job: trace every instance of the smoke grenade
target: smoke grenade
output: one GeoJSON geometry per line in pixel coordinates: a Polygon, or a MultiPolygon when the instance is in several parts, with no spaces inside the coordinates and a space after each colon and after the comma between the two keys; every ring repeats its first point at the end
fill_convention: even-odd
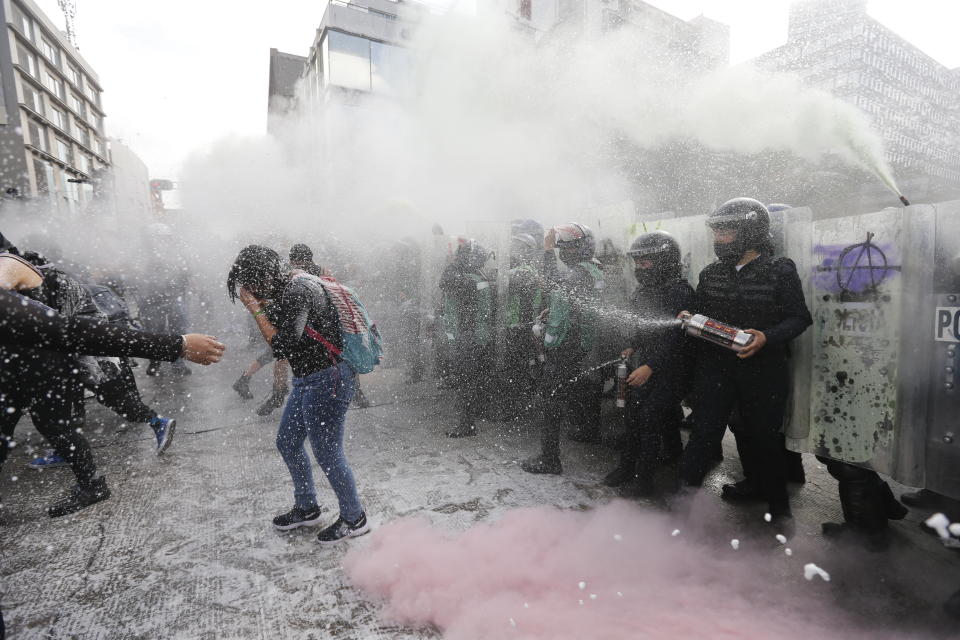
{"type": "Polygon", "coordinates": [[[743,350],[753,342],[754,336],[738,328],[730,326],[700,314],[691,314],[686,312],[681,315],[681,325],[684,331],[689,335],[697,337],[732,350],[738,352],[743,350]]]}

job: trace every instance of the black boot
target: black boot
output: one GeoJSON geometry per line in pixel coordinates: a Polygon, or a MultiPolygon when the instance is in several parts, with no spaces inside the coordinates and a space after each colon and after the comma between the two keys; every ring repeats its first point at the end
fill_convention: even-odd
{"type": "Polygon", "coordinates": [[[145,372],[149,376],[153,377],[160,376],[161,374],[160,362],[158,361],[151,360],[145,372]]]}
{"type": "Polygon", "coordinates": [[[806,480],[804,466],[803,468],[802,454],[785,449],[785,461],[786,479],[788,483],[805,484],[806,480]]]}
{"type": "Polygon", "coordinates": [[[603,484],[609,487],[616,487],[620,486],[634,478],[636,474],[636,460],[634,456],[622,454],[618,465],[603,478],[603,484]]]}
{"type": "Polygon", "coordinates": [[[906,505],[911,508],[927,510],[939,510],[943,503],[943,498],[938,494],[927,489],[921,489],[915,492],[909,492],[902,494],[900,500],[906,505]]]}
{"type": "Polygon", "coordinates": [[[288,391],[287,389],[282,389],[278,390],[275,390],[257,410],[257,414],[261,416],[267,416],[274,410],[282,406],[288,391]]]}
{"type": "Polygon", "coordinates": [[[559,456],[550,456],[543,454],[525,460],[521,462],[521,468],[526,472],[533,474],[550,474],[557,475],[562,474],[562,465],[559,456]]]}
{"type": "Polygon", "coordinates": [[[841,462],[830,462],[827,469],[839,482],[838,490],[845,523],[823,523],[822,530],[825,536],[832,537],[845,537],[856,541],[871,551],[881,551],[889,545],[888,514],[888,499],[884,496],[889,487],[875,472],[858,468],[841,462]]]}
{"type": "Polygon", "coordinates": [[[599,444],[601,441],[601,433],[598,425],[582,425],[576,427],[567,434],[568,438],[575,442],[591,444],[599,444]]]}
{"type": "Polygon", "coordinates": [[[362,389],[358,389],[353,399],[352,403],[358,408],[364,409],[372,406],[372,404],[364,393],[362,389]]]}
{"type": "Polygon", "coordinates": [[[656,492],[653,473],[645,469],[633,474],[629,480],[620,486],[618,492],[621,497],[628,498],[641,498],[653,496],[656,492]]]}
{"type": "Polygon", "coordinates": [[[730,484],[724,484],[722,487],[722,499],[732,502],[753,502],[762,501],[764,498],[763,494],[759,487],[752,481],[747,478],[736,483],[730,484]]]}
{"type": "Polygon", "coordinates": [[[87,485],[78,484],[71,488],[70,492],[65,499],[48,507],[47,512],[51,518],[61,517],[76,512],[96,503],[108,499],[111,494],[104,477],[92,479],[87,485]]]}
{"type": "Polygon", "coordinates": [[[960,619],[960,589],[957,592],[953,593],[943,605],[944,610],[947,614],[956,619],[960,619]]]}
{"type": "Polygon", "coordinates": [[[249,388],[250,378],[244,374],[232,385],[232,388],[239,394],[242,399],[247,400],[251,399],[254,397],[249,388]]]}

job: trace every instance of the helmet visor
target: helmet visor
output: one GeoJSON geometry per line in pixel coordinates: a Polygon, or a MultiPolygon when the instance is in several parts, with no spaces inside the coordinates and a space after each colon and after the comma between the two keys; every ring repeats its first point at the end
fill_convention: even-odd
{"type": "Polygon", "coordinates": [[[585,234],[582,228],[575,224],[565,224],[555,227],[554,229],[556,236],[556,241],[559,243],[566,243],[575,241],[584,238],[585,234]]]}

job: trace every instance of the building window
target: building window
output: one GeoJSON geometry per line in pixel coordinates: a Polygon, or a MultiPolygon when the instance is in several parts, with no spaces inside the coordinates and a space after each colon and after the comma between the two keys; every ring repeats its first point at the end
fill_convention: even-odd
{"type": "Polygon", "coordinates": [[[41,51],[55,66],[60,67],[60,60],[59,49],[45,38],[41,37],[41,51]]]}
{"type": "Polygon", "coordinates": [[[71,92],[68,99],[68,104],[73,111],[77,113],[80,117],[85,119],[86,115],[86,111],[85,104],[82,98],[75,93],[71,92]]]}
{"type": "Polygon", "coordinates": [[[25,49],[24,45],[17,43],[17,56],[18,62],[33,78],[39,78],[38,65],[36,56],[25,49]]]}
{"type": "Polygon", "coordinates": [[[371,87],[370,46],[370,40],[329,30],[326,35],[329,51],[329,63],[326,67],[330,84],[349,89],[369,91],[371,87]]]}
{"type": "Polygon", "coordinates": [[[89,130],[85,127],[78,125],[77,130],[77,136],[76,136],[82,145],[88,148],[90,147],[90,135],[89,130]]]}
{"type": "Polygon", "coordinates": [[[46,152],[48,151],[47,132],[45,127],[35,122],[31,121],[28,124],[29,142],[35,147],[46,152]]]}
{"type": "Polygon", "coordinates": [[[23,101],[24,105],[35,112],[41,115],[44,115],[42,95],[26,82],[22,82],[23,101]]]}
{"type": "Polygon", "coordinates": [[[72,145],[65,141],[59,138],[56,138],[56,156],[62,161],[68,164],[72,164],[73,162],[72,145]]]}
{"type": "Polygon", "coordinates": [[[51,107],[49,111],[49,117],[54,125],[63,130],[69,132],[69,123],[65,113],[59,109],[51,107]]]}
{"type": "Polygon", "coordinates": [[[85,85],[84,89],[87,96],[93,104],[99,106],[100,104],[99,94],[100,92],[93,84],[88,81],[85,85]]]}
{"type": "Polygon", "coordinates": [[[409,95],[414,84],[413,79],[411,52],[405,48],[375,42],[371,42],[370,46],[371,54],[371,86],[373,91],[390,95],[409,95]]]}
{"type": "Polygon", "coordinates": [[[49,165],[49,164],[36,157],[32,159],[38,194],[44,194],[49,192],[50,188],[50,177],[52,177],[52,170],[49,165]]]}
{"type": "Polygon", "coordinates": [[[61,100],[65,100],[65,89],[63,81],[61,80],[51,73],[47,72],[44,79],[44,85],[61,100]]]}
{"type": "Polygon", "coordinates": [[[93,144],[92,148],[96,155],[102,157],[104,156],[103,149],[103,144],[100,138],[94,136],[92,139],[93,144]]]}
{"type": "Polygon", "coordinates": [[[12,5],[13,11],[14,22],[21,30],[26,37],[32,41],[34,40],[34,27],[32,19],[15,4],[12,5]]]}
{"type": "Polygon", "coordinates": [[[81,77],[82,77],[78,70],[71,64],[68,63],[65,65],[66,69],[66,74],[71,83],[77,87],[82,87],[81,77]]]}
{"type": "Polygon", "coordinates": [[[77,168],[82,172],[88,175],[92,174],[91,173],[91,161],[89,157],[84,153],[80,152],[78,155],[78,164],[77,168]]]}

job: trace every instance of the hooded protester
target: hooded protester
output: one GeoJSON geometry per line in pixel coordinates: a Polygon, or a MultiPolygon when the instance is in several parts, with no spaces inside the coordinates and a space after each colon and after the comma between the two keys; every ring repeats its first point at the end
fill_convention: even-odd
{"type": "Polygon", "coordinates": [[[286,530],[319,524],[322,516],[304,443],[309,438],[314,455],[327,477],[339,502],[339,518],[318,535],[319,542],[327,544],[367,533],[370,529],[358,495],[353,474],[344,454],[343,442],[346,412],[352,398],[356,373],[341,356],[344,344],[337,313],[320,279],[310,275],[284,273],[278,253],[266,247],[251,244],[239,253],[228,275],[227,287],[231,300],[239,298],[256,321],[259,329],[278,360],[288,360],[293,372],[293,388],[284,408],[277,435],[277,446],[293,481],[295,504],[291,510],[272,519],[276,528],[286,530]],[[266,300],[276,301],[277,309],[268,317],[265,305],[266,300]]]}

